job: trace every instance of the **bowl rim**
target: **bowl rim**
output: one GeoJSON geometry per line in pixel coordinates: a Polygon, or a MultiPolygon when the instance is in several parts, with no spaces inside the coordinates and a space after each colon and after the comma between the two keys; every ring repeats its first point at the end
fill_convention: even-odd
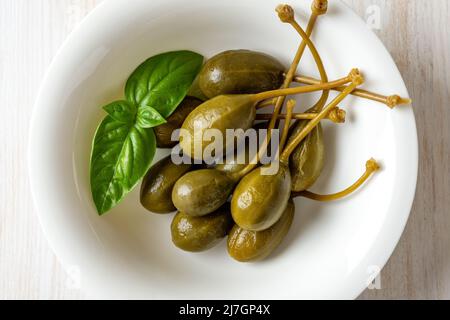
{"type": "MultiPolygon", "coordinates": [[[[92,20],[109,6],[112,2],[103,1],[90,11],[66,38],[54,56],[43,78],[33,107],[29,125],[28,142],[27,154],[29,182],[34,206],[38,219],[49,245],[66,272],[68,267],[62,257],[63,255],[51,240],[53,231],[48,228],[44,222],[45,217],[42,212],[38,194],[35,187],[37,178],[33,169],[34,166],[33,147],[34,134],[39,127],[36,118],[40,108],[45,103],[44,98],[46,88],[55,68],[56,62],[61,59],[73,39],[83,32],[85,28],[86,22],[92,20]]],[[[378,254],[381,270],[383,269],[395,250],[405,229],[410,216],[415,196],[417,185],[419,162],[418,135],[416,122],[413,109],[411,105],[411,110],[413,114],[413,120],[410,124],[414,136],[410,136],[409,146],[414,156],[408,164],[411,168],[411,172],[415,173],[412,178],[414,183],[406,193],[406,199],[402,200],[406,204],[401,221],[399,216],[397,221],[396,232],[392,234],[391,238],[385,241],[383,250],[378,254]]],[[[352,13],[368,31],[376,37],[379,46],[383,48],[391,60],[401,78],[405,88],[405,92],[408,92],[405,82],[399,70],[397,65],[379,37],[369,28],[361,17],[355,13],[353,9],[346,3],[341,0],[335,4],[340,5],[351,11],[352,13]]],[[[345,299],[350,298],[354,299],[363,293],[366,288],[363,284],[357,286],[353,286],[353,289],[345,299]]],[[[125,0],[115,0],[115,2],[125,2],[125,0]]]]}

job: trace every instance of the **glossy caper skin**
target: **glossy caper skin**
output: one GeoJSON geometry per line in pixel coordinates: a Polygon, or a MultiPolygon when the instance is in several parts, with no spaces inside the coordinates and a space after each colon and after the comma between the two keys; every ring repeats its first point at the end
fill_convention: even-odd
{"type": "Polygon", "coordinates": [[[231,50],[220,53],[208,60],[203,67],[199,75],[199,86],[202,92],[209,98],[225,94],[238,94],[257,93],[276,89],[280,88],[284,80],[283,76],[284,68],[282,64],[274,58],[264,53],[246,50],[231,50]]]}
{"type": "Polygon", "coordinates": [[[220,208],[226,202],[236,183],[230,176],[223,172],[213,169],[203,169],[201,170],[193,171],[186,174],[176,182],[172,192],[172,200],[175,206],[179,211],[192,216],[203,216],[211,213],[220,208]]]}
{"type": "Polygon", "coordinates": [[[192,166],[188,164],[183,164],[177,165],[172,162],[170,155],[169,157],[164,158],[152,166],[144,178],[141,185],[140,198],[141,203],[146,209],[155,213],[161,213],[161,214],[173,212],[177,210],[172,201],[172,190],[177,180],[192,168],[192,166]]]}
{"type": "MultiPolygon", "coordinates": [[[[180,136],[180,146],[184,153],[186,155],[193,159],[202,159],[206,161],[211,159],[204,159],[204,150],[213,142],[205,140],[205,132],[209,129],[215,129],[220,133],[222,137],[226,137],[226,129],[243,129],[244,131],[252,127],[256,114],[256,102],[251,95],[223,95],[214,98],[203,103],[188,115],[182,126],[183,131],[180,136]]],[[[235,139],[228,139],[232,141],[224,141],[224,151],[230,145],[234,144],[235,139]]]]}
{"type": "MultiPolygon", "coordinates": [[[[289,163],[292,180],[292,190],[298,192],[306,190],[314,184],[322,172],[324,166],[325,152],[325,148],[323,138],[323,130],[321,124],[318,124],[305,138],[297,147],[291,155],[289,163]]],[[[290,142],[308,123],[308,121],[298,121],[293,127],[289,140],[290,142]]]]}
{"type": "Polygon", "coordinates": [[[192,84],[190,89],[189,90],[187,95],[198,99],[202,101],[205,101],[209,99],[209,98],[204,95],[199,86],[199,77],[197,76],[192,84]]]}
{"type": "MultiPolygon", "coordinates": [[[[217,170],[230,174],[235,174],[243,170],[247,165],[248,164],[243,164],[237,161],[238,159],[239,158],[234,158],[229,160],[225,160],[223,164],[217,164],[214,168],[217,170]]],[[[247,160],[248,159],[248,155],[247,148],[242,152],[245,152],[245,156],[247,160]]]]}
{"type": "Polygon", "coordinates": [[[172,242],[179,248],[185,251],[194,252],[199,252],[207,250],[215,246],[224,238],[225,238],[234,223],[231,217],[230,209],[228,205],[224,205],[223,207],[211,214],[201,217],[194,217],[180,212],[175,215],[171,225],[172,242]]]}
{"type": "Polygon", "coordinates": [[[181,128],[182,125],[187,116],[197,107],[203,102],[203,101],[193,97],[186,97],[180,104],[172,115],[166,119],[167,121],[166,123],[161,125],[154,128],[158,148],[171,148],[178,144],[178,141],[172,141],[172,133],[177,129],[181,128]]]}
{"type": "Polygon", "coordinates": [[[261,260],[269,256],[280,244],[287,234],[292,224],[295,212],[295,206],[291,198],[279,221],[268,229],[261,231],[250,231],[242,228],[237,225],[233,227],[229,234],[227,242],[227,247],[229,255],[236,260],[242,262],[251,262],[261,260]]]}
{"type": "Polygon", "coordinates": [[[276,173],[263,172],[262,170],[268,170],[269,165],[255,169],[243,178],[239,183],[234,191],[231,203],[231,210],[233,218],[237,225],[244,229],[254,231],[262,231],[271,227],[279,220],[287,205],[291,192],[291,178],[288,166],[281,162],[276,173]]]}

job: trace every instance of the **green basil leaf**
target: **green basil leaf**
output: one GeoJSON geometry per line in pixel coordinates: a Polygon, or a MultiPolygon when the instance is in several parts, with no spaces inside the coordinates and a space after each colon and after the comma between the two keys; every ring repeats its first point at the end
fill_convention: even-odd
{"type": "Polygon", "coordinates": [[[185,97],[202,66],[203,60],[203,56],[190,51],[175,51],[157,55],[147,60],[135,70],[128,80],[125,89],[125,96],[128,101],[135,104],[138,108],[142,107],[151,106],[157,110],[164,118],[168,118],[185,97]]]}
{"type": "Polygon", "coordinates": [[[132,123],[126,123],[116,120],[111,116],[107,116],[98,127],[93,144],[91,159],[90,178],[91,188],[93,199],[100,216],[119,203],[128,192],[131,191],[148,170],[152,162],[156,148],[156,140],[153,130],[148,128],[142,128],[132,123]]]}
{"type": "Polygon", "coordinates": [[[104,106],[103,108],[113,119],[120,122],[127,123],[134,122],[136,115],[136,108],[134,104],[130,104],[129,102],[125,101],[117,101],[104,106]]]}
{"type": "Polygon", "coordinates": [[[137,120],[136,118],[137,124],[137,125],[143,128],[150,128],[158,126],[167,122],[157,110],[149,106],[145,106],[147,107],[142,107],[138,109],[137,120]]]}

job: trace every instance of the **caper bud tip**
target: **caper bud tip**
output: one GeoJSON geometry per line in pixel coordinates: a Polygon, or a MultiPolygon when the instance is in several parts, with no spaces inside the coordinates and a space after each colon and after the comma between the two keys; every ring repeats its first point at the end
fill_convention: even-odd
{"type": "Polygon", "coordinates": [[[352,83],[358,86],[364,83],[364,81],[365,81],[363,76],[358,68],[355,68],[350,71],[349,78],[350,78],[352,83]]]}
{"type": "Polygon", "coordinates": [[[285,4],[281,4],[276,7],[276,11],[281,21],[285,23],[290,23],[294,21],[294,12],[293,8],[289,5],[285,4]]]}
{"type": "Polygon", "coordinates": [[[336,106],[329,114],[329,119],[334,122],[337,123],[345,123],[346,119],[346,111],[337,107],[336,106]]]}
{"type": "Polygon", "coordinates": [[[379,164],[377,162],[374,158],[372,158],[367,161],[366,166],[367,171],[374,172],[379,170],[380,168],[379,164]]]}
{"type": "Polygon", "coordinates": [[[313,13],[316,15],[322,15],[326,13],[328,8],[328,1],[326,0],[314,0],[314,1],[311,8],[313,13]]]}
{"type": "Polygon", "coordinates": [[[399,105],[411,104],[412,102],[412,100],[407,98],[403,98],[398,95],[392,95],[388,97],[387,96],[387,101],[386,103],[388,107],[392,109],[399,105]]]}

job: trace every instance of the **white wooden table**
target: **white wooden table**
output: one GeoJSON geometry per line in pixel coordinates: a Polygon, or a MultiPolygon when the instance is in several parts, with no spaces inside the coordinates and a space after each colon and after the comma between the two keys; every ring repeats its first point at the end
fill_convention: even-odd
{"type": "MultiPolygon", "coordinates": [[[[379,298],[450,298],[450,95],[450,0],[345,0],[356,12],[369,21],[392,54],[399,67],[413,98],[420,139],[420,172],[416,199],[408,225],[398,246],[381,275],[381,290],[368,290],[360,297],[364,299],[379,298]]],[[[0,118],[2,122],[0,129],[0,298],[41,299],[60,299],[83,298],[83,293],[71,287],[69,279],[48,246],[41,230],[32,204],[27,177],[27,142],[30,114],[40,82],[54,54],[67,35],[82,18],[102,0],[0,0],[0,118]]]]}

